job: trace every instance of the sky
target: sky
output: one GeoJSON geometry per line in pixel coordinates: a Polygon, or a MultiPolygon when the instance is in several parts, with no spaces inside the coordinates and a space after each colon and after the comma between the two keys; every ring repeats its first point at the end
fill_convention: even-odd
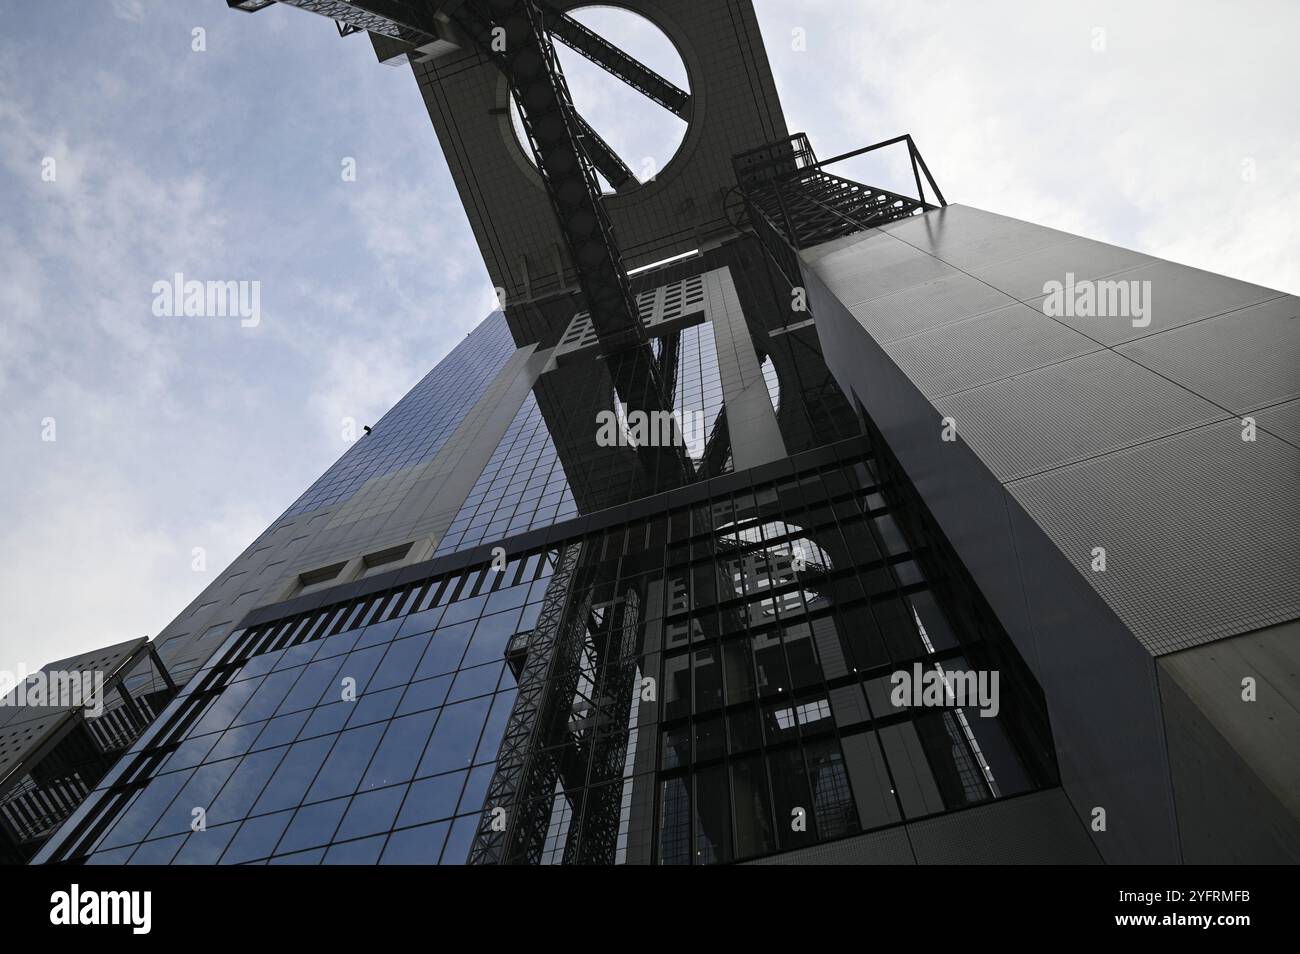
{"type": "MultiPolygon", "coordinates": [[[[215,0],[45,0],[10,11],[0,46],[0,526],[0,671],[11,672],[136,636],[156,634],[346,449],[344,421],[373,422],[491,310],[491,287],[410,70],[379,65],[364,36],[340,38],[328,20],[282,6],[246,16],[215,0]],[[179,273],[190,279],[261,283],[258,321],[157,315],[155,284],[179,273]]],[[[1293,0],[1089,2],[1078,0],[755,0],[790,131],[806,131],[822,158],[910,131],[949,201],[977,206],[1293,293],[1300,292],[1300,63],[1294,55],[1300,8],[1293,0]]],[[[566,55],[575,102],[639,175],[648,157],[661,168],[681,132],[662,117],[646,118],[618,85],[566,55]]],[[[593,10],[588,21],[674,79],[675,55],[651,30],[593,10]]],[[[887,187],[899,168],[884,159],[833,170],[887,187]]]]}

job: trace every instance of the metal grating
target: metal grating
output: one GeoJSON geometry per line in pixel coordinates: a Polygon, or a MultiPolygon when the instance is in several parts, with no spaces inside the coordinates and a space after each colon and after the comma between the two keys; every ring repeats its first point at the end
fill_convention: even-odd
{"type": "Polygon", "coordinates": [[[1295,446],[1300,448],[1300,401],[1293,401],[1284,404],[1264,409],[1254,415],[1260,427],[1295,446]]]}
{"type": "Polygon", "coordinates": [[[954,271],[943,277],[884,296],[867,300],[849,308],[850,312],[878,342],[889,343],[919,332],[925,331],[1014,304],[1009,296],[959,271],[954,271]]]}
{"type": "MultiPolygon", "coordinates": [[[[968,268],[973,276],[1021,301],[1037,299],[1044,295],[1046,283],[1054,281],[1064,284],[1070,274],[1075,281],[1096,280],[1154,262],[1151,257],[1119,247],[1085,239],[1077,239],[1070,242],[1052,244],[1045,248],[1037,248],[1023,255],[991,265],[968,268]]],[[[1118,319],[1091,319],[1114,321],[1118,319]]]]}
{"type": "Polygon", "coordinates": [[[933,402],[939,411],[956,419],[958,432],[1003,483],[1225,418],[1224,411],[1162,377],[1106,350],[1076,358],[933,402]]]}
{"type": "Polygon", "coordinates": [[[1237,414],[1300,397],[1300,298],[1286,296],[1136,341],[1117,349],[1126,356],[1237,414]]]}
{"type": "Polygon", "coordinates": [[[1100,349],[1094,342],[1023,305],[1018,304],[998,311],[917,334],[885,346],[885,350],[926,396],[933,400],[1100,349]]]}
{"type": "Polygon", "coordinates": [[[1148,652],[1163,654],[1300,617],[1300,502],[1294,492],[1300,468],[1300,450],[1262,432],[1254,442],[1242,441],[1240,424],[1234,420],[1205,427],[1008,484],[1009,490],[1133,632],[1148,652]],[[1106,547],[1107,571],[1091,571],[1092,549],[1106,547]]]}
{"type": "Polygon", "coordinates": [[[989,266],[1023,256],[1035,251],[1075,241],[1078,237],[1068,233],[1013,219],[967,206],[952,205],[927,215],[880,226],[882,231],[927,253],[935,256],[954,267],[965,270],[989,266]]]}
{"type": "Polygon", "coordinates": [[[1281,293],[1263,287],[1166,261],[1157,262],[1124,271],[1122,278],[1126,281],[1150,282],[1151,322],[1145,327],[1134,327],[1131,320],[1120,317],[1101,318],[1064,316],[1058,319],[1110,347],[1166,331],[1278,297],[1281,293]]]}

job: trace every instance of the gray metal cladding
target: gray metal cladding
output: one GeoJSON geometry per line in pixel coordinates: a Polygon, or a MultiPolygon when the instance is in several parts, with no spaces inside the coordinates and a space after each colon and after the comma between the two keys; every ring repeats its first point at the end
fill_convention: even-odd
{"type": "Polygon", "coordinates": [[[885,345],[885,350],[908,375],[921,391],[932,400],[1097,350],[1099,346],[1093,341],[1022,304],[1015,304],[991,313],[929,330],[885,345]]]}
{"type": "Polygon", "coordinates": [[[849,310],[877,341],[886,344],[916,333],[945,325],[1014,304],[1010,296],[962,272],[952,271],[938,279],[885,296],[877,297],[852,306],[849,310]]]}
{"type": "Polygon", "coordinates": [[[933,406],[936,440],[941,416],[954,417],[959,435],[1116,613],[1146,650],[1159,655],[1300,616],[1300,508],[1296,494],[1300,470],[1300,300],[1280,292],[971,208],[950,206],[876,229],[825,254],[804,258],[933,406]],[[1045,314],[1046,282],[1088,281],[1131,282],[1146,312],[1045,314]],[[1107,572],[1091,571],[1093,547],[1107,547],[1107,572]],[[1257,419],[1256,441],[1243,440],[1242,416],[1257,419]],[[914,262],[918,255],[940,266],[937,275],[914,262]],[[896,275],[927,276],[897,288],[896,275]]]}
{"type": "Polygon", "coordinates": [[[940,210],[885,225],[880,231],[944,261],[955,268],[966,270],[996,264],[1052,246],[1076,241],[1078,237],[1068,233],[1024,222],[965,206],[951,205],[940,210]]]}
{"type": "MultiPolygon", "coordinates": [[[[1175,263],[1158,260],[1111,277],[1129,282],[1150,283],[1151,324],[1137,327],[1126,317],[1101,317],[1061,316],[1060,320],[1108,346],[1113,346],[1170,330],[1207,318],[1240,309],[1281,295],[1277,291],[1175,263]]],[[[1055,278],[1063,282],[1065,277],[1062,273],[1055,278]]]]}
{"type": "Polygon", "coordinates": [[[1300,399],[1263,409],[1254,415],[1259,427],[1300,448],[1300,399]]]}
{"type": "Polygon", "coordinates": [[[702,275],[702,295],[707,301],[707,310],[715,341],[719,376],[722,385],[727,424],[735,469],[742,470],[783,459],[788,456],[759,359],[756,354],[730,270],[724,267],[702,275]]]}
{"type": "Polygon", "coordinates": [[[1045,283],[1052,281],[1065,281],[1068,273],[1079,279],[1098,279],[1154,262],[1150,257],[1125,249],[1085,239],[1050,245],[1009,260],[968,269],[973,276],[1005,292],[1020,301],[1042,296],[1045,283]]]}
{"type": "Polygon", "coordinates": [[[1242,440],[1242,425],[1231,419],[1007,484],[1007,488],[1099,593],[1151,654],[1162,654],[1300,617],[1300,501],[1294,492],[1300,477],[1300,450],[1264,432],[1254,442],[1242,440]],[[1093,571],[1094,547],[1106,550],[1105,572],[1093,571]]]}
{"type": "Polygon", "coordinates": [[[1122,354],[1168,378],[1193,389],[1225,409],[1239,415],[1266,406],[1300,398],[1300,299],[1288,295],[1134,341],[1117,349],[1122,354]]]}
{"type": "Polygon", "coordinates": [[[935,408],[956,421],[958,431],[1003,483],[1228,417],[1220,408],[1155,373],[1107,350],[1095,352],[937,400],[935,408]]]}
{"type": "Polygon", "coordinates": [[[949,266],[922,251],[883,235],[878,234],[864,239],[862,244],[826,256],[819,267],[834,268],[838,279],[836,291],[843,303],[851,308],[859,303],[890,294],[927,282],[946,277],[953,271],[949,266]]]}

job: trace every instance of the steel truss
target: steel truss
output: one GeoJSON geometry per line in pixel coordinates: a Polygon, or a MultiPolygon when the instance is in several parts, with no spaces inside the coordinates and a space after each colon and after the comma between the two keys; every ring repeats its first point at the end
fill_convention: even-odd
{"type": "MultiPolygon", "coordinates": [[[[592,154],[602,158],[608,180],[626,185],[632,175],[597,134],[576,113],[546,25],[546,18],[537,0],[465,0],[447,11],[453,23],[505,74],[516,102],[527,139],[578,276],[579,285],[616,390],[627,405],[652,413],[671,410],[671,391],[665,388],[659,365],[653,358],[603,202],[592,154]]],[[[419,45],[435,38],[431,7],[404,0],[284,0],[292,5],[419,45]]],[[[637,448],[650,473],[675,473],[682,484],[693,478],[694,470],[679,441],[668,447],[637,448]]]]}
{"type": "Polygon", "coordinates": [[[596,331],[607,351],[644,346],[646,340],[601,195],[594,168],[581,147],[582,129],[535,0],[466,0],[452,12],[453,20],[505,74],[509,80],[537,165],[579,275],[579,283],[596,331]]]}
{"type": "Polygon", "coordinates": [[[543,602],[538,624],[529,638],[516,696],[469,858],[471,864],[537,864],[546,859],[572,864],[609,864],[616,861],[622,817],[631,726],[638,699],[640,595],[634,588],[618,596],[609,592],[611,580],[600,581],[600,563],[581,568],[586,553],[579,544],[569,544],[562,553],[543,602]],[[547,852],[547,838],[555,818],[569,818],[562,845],[547,852]]]}
{"type": "Polygon", "coordinates": [[[681,118],[689,120],[692,103],[691,95],[646,66],[571,17],[561,13],[549,4],[542,2],[542,11],[546,27],[557,40],[585,57],[653,101],[681,118]]]}
{"type": "Polygon", "coordinates": [[[608,144],[582,117],[575,112],[575,118],[578,129],[578,141],[587,157],[616,192],[624,192],[640,183],[626,164],[608,144]]]}
{"type": "MultiPolygon", "coordinates": [[[[692,105],[691,95],[573,18],[543,0],[539,5],[546,30],[556,39],[662,107],[689,121],[692,105]]],[[[403,40],[416,46],[422,46],[438,38],[434,22],[434,4],[408,0],[279,0],[279,2],[330,17],[336,21],[341,36],[366,31],[403,40]]],[[[226,0],[231,8],[254,12],[272,4],[275,0],[226,0]]]]}
{"type": "MultiPolygon", "coordinates": [[[[432,5],[415,0],[366,0],[356,3],[345,0],[280,0],[278,2],[334,19],[341,35],[364,31],[401,40],[416,47],[423,46],[437,39],[432,5]]],[[[251,12],[262,9],[270,3],[251,6],[239,0],[227,0],[229,6],[251,12]]]]}
{"type": "Polygon", "coordinates": [[[541,784],[545,792],[554,789],[555,762],[537,751],[543,727],[554,722],[555,700],[576,688],[578,668],[576,659],[560,658],[559,650],[565,643],[563,628],[582,622],[585,612],[566,615],[573,578],[583,549],[580,542],[563,547],[546,591],[538,620],[528,639],[524,664],[518,678],[518,690],[498,753],[496,767],[488,787],[480,823],[469,857],[470,864],[493,864],[539,860],[550,812],[537,798],[527,796],[541,784]]]}

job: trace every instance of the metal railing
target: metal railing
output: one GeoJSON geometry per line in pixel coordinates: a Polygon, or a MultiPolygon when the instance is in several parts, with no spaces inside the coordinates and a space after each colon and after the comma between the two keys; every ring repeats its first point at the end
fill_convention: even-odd
{"type": "Polygon", "coordinates": [[[792,285],[798,281],[797,252],[829,241],[948,204],[909,133],[818,161],[806,134],[799,133],[734,156],[733,164],[749,227],[756,233],[792,285]],[[896,145],[906,145],[917,193],[911,196],[850,180],[826,171],[826,167],[896,145]],[[927,182],[938,205],[931,201],[925,187],[927,182]]]}

